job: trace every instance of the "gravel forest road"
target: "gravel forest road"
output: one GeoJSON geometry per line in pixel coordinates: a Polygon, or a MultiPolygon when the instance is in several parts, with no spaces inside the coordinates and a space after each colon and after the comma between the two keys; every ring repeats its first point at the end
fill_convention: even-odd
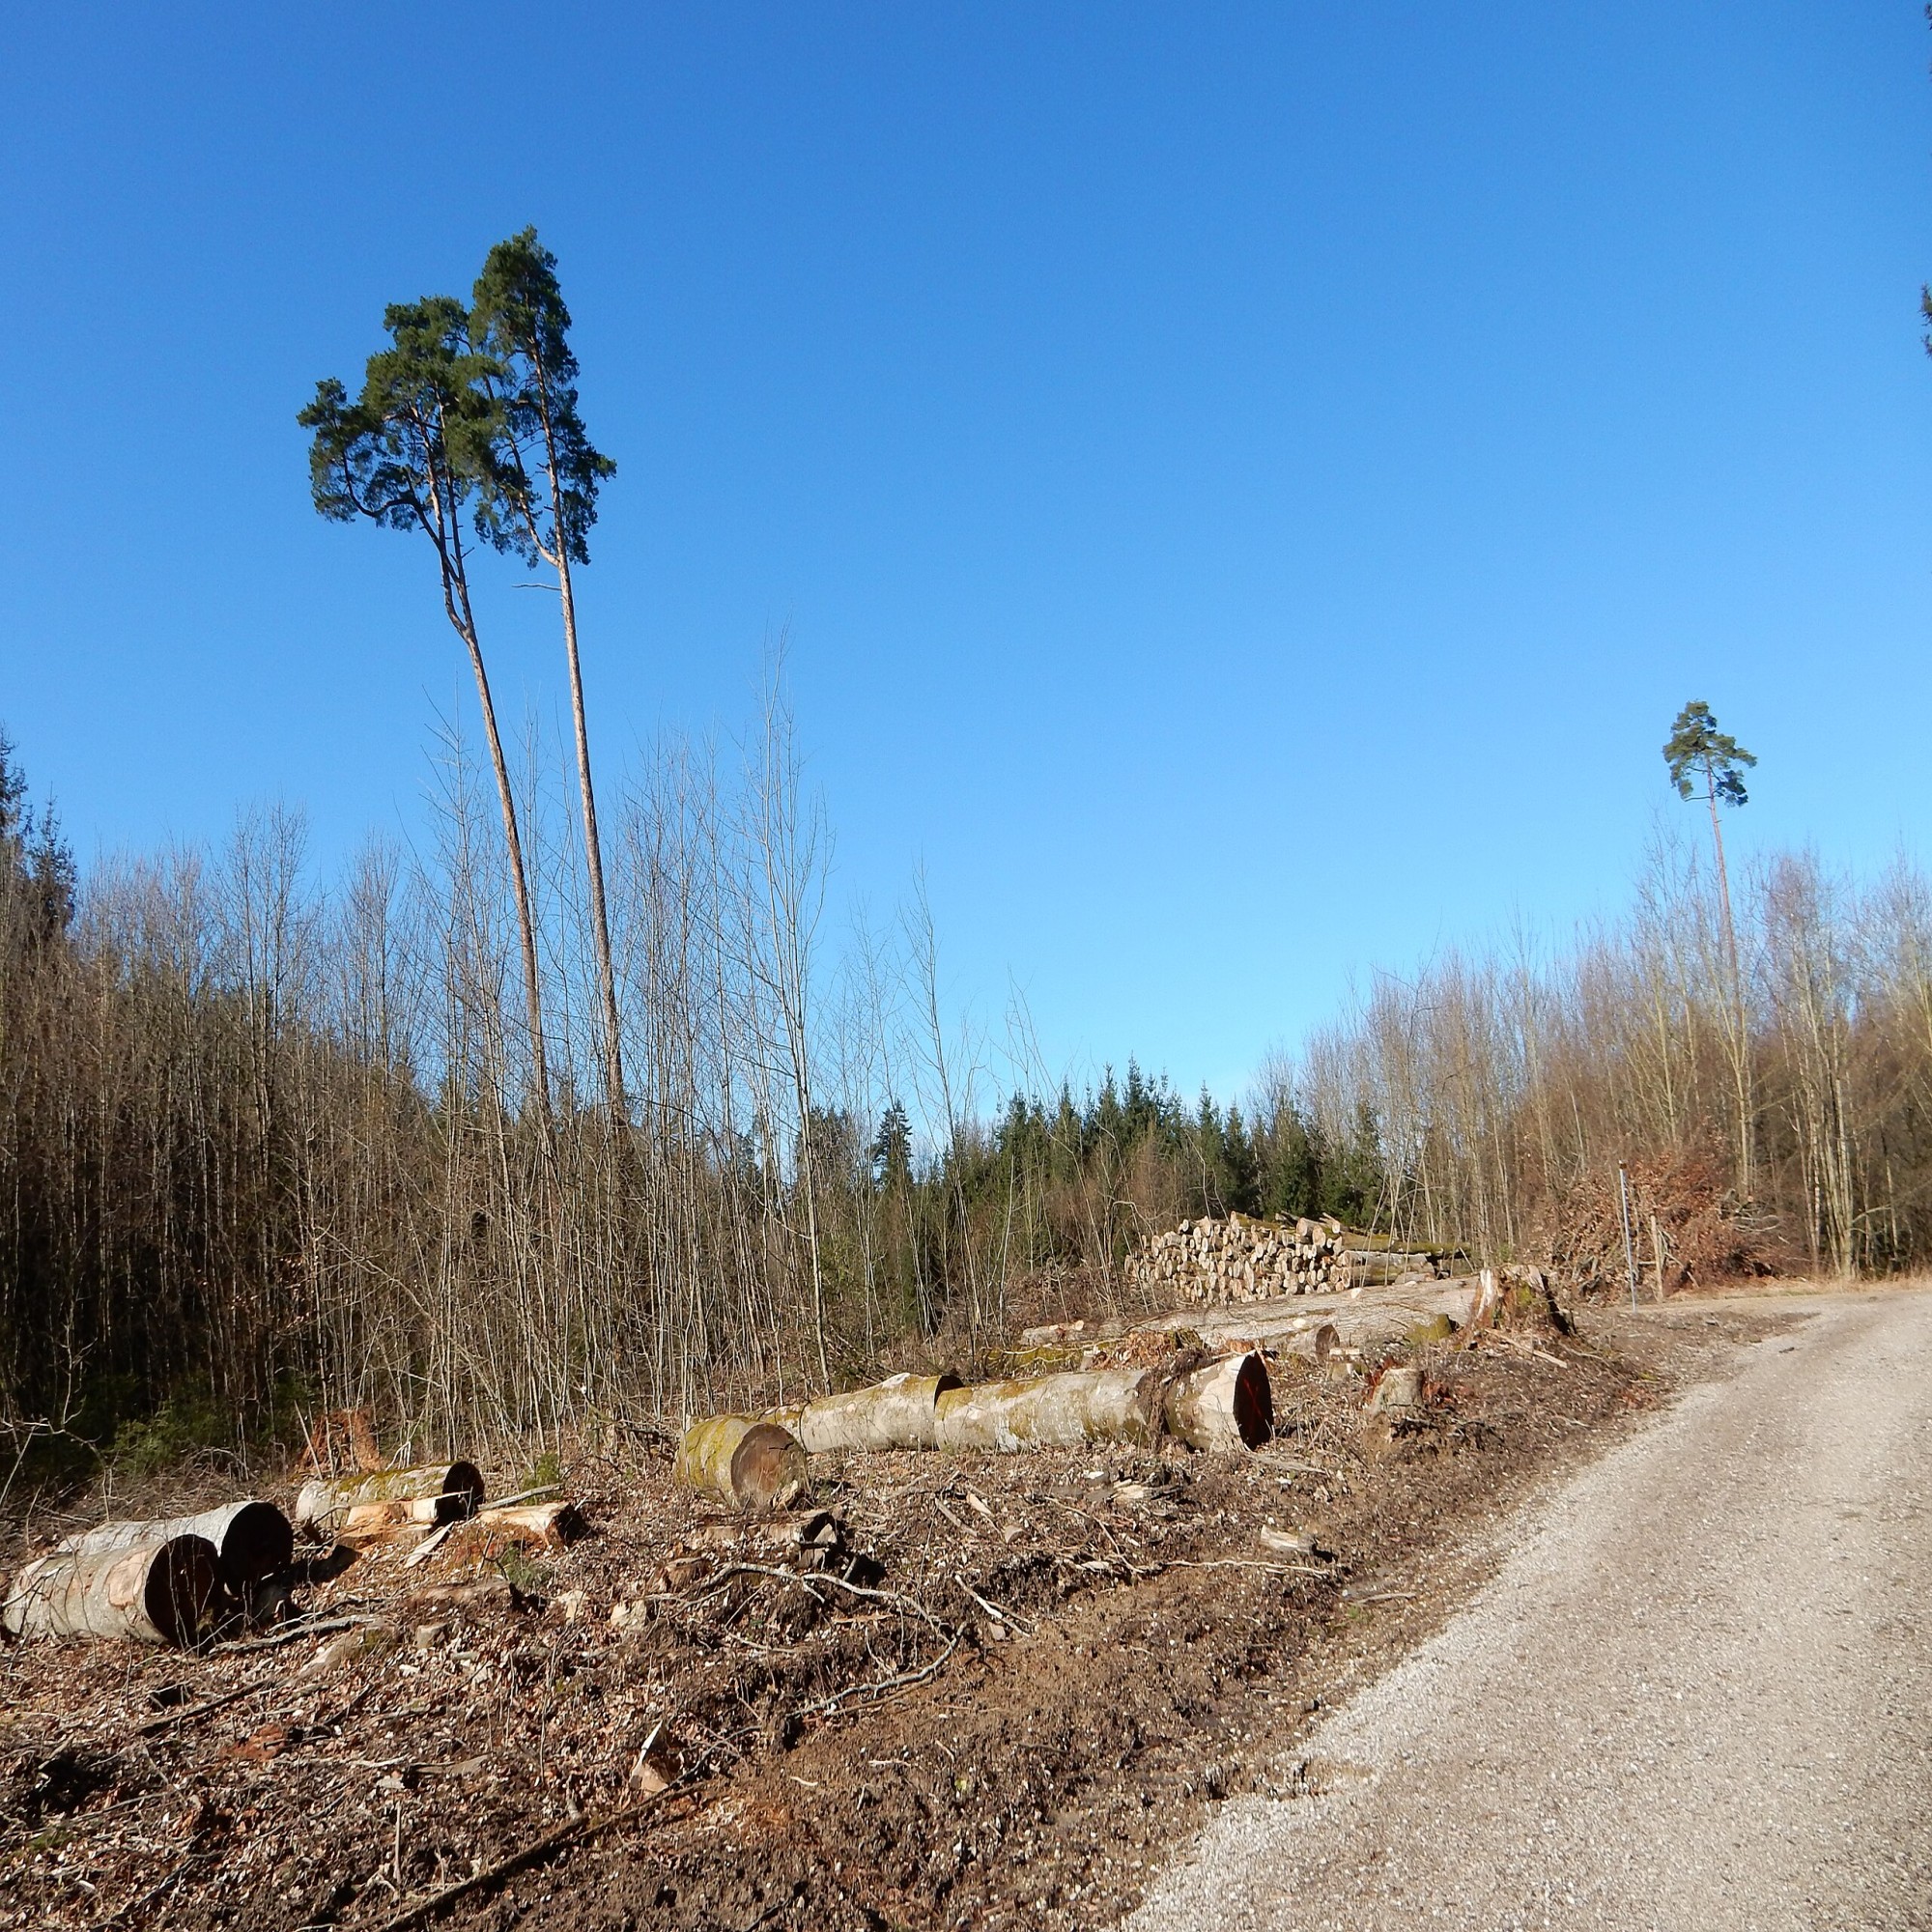
{"type": "Polygon", "coordinates": [[[1817,1298],[1808,1319],[1747,1349],[1735,1374],[1701,1386],[1517,1524],[1500,1571],[1470,1606],[1396,1670],[1322,1722],[1308,1742],[1307,1796],[1232,1801],[1127,1923],[1133,1932],[1301,1932],[1301,1928],[1613,1928],[1646,1932],[1932,1927],[1932,1292],[1893,1291],[1817,1298]]]}

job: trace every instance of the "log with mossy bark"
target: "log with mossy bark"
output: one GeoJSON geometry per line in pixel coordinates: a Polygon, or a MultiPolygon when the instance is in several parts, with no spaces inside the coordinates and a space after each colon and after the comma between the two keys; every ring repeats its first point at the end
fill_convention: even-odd
{"type": "Polygon", "coordinates": [[[460,1520],[473,1514],[484,1500],[484,1481],[474,1464],[461,1461],[455,1463],[382,1469],[339,1477],[318,1477],[305,1484],[298,1495],[295,1515],[295,1525],[320,1535],[371,1532],[390,1523],[417,1521],[434,1523],[460,1520]]]}
{"type": "Polygon", "coordinates": [[[125,1638],[152,1644],[195,1648],[207,1640],[231,1610],[231,1601],[221,1582],[215,1546],[200,1535],[177,1535],[129,1548],[56,1552],[27,1565],[13,1578],[0,1606],[0,1627],[14,1636],[125,1638]]]}
{"type": "Polygon", "coordinates": [[[806,1449],[791,1432],[777,1423],[745,1415],[728,1414],[705,1418],[692,1425],[683,1436],[673,1463],[673,1479],[684,1486],[722,1498],[750,1511],[764,1512],[787,1506],[805,1494],[810,1483],[806,1449]]]}
{"type": "Polygon", "coordinates": [[[1272,1424],[1271,1392],[1265,1366],[1258,1353],[1247,1352],[1190,1367],[1069,1372],[1028,1379],[989,1383],[950,1392],[939,1397],[938,1447],[1007,1452],[1119,1441],[1149,1443],[1164,1433],[1195,1449],[1218,1451],[1256,1447],[1268,1438],[1272,1424]]]}
{"type": "Polygon", "coordinates": [[[923,1376],[901,1372],[872,1385],[770,1412],[765,1419],[790,1431],[810,1454],[933,1448],[938,1442],[938,1405],[942,1396],[962,1386],[954,1375],[923,1376]]]}

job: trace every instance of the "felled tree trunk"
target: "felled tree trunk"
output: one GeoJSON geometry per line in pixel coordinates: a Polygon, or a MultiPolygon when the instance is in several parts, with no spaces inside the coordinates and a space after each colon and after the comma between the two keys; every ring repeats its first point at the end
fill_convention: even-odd
{"type": "Polygon", "coordinates": [[[135,1548],[55,1553],[27,1565],[15,1577],[0,1611],[0,1626],[15,1636],[118,1637],[192,1649],[205,1641],[227,1606],[214,1545],[200,1535],[176,1535],[135,1548]]]}
{"type": "Polygon", "coordinates": [[[318,1477],[303,1486],[297,1502],[295,1524],[325,1536],[355,1528],[369,1530],[399,1520],[452,1521],[471,1516],[484,1499],[484,1483],[474,1464],[459,1461],[452,1463],[384,1469],[341,1477],[318,1477]]]}
{"type": "Polygon", "coordinates": [[[773,1411],[765,1418],[792,1432],[810,1454],[934,1448],[938,1443],[938,1402],[943,1395],[961,1386],[958,1377],[948,1374],[934,1377],[900,1372],[874,1385],[817,1400],[791,1409],[773,1411]]]}
{"type": "Polygon", "coordinates": [[[1147,1442],[1153,1435],[1145,1369],[1066,1372],[1021,1380],[992,1382],[952,1390],[937,1398],[937,1446],[954,1450],[977,1449],[1006,1452],[1110,1441],[1147,1442]]]}
{"type": "Polygon", "coordinates": [[[156,1545],[183,1536],[203,1537],[214,1548],[222,1584],[240,1598],[253,1582],[286,1566],[293,1558],[294,1542],[291,1524],[277,1505],[262,1500],[247,1500],[187,1517],[155,1521],[111,1521],[65,1539],[58,1547],[59,1553],[90,1554],[156,1545]]]}
{"type": "Polygon", "coordinates": [[[1204,1451],[1231,1451],[1257,1448],[1272,1435],[1271,1383],[1260,1353],[1249,1352],[1221,1358],[1177,1377],[1164,1391],[1164,1419],[1168,1432],[1190,1446],[1204,1451]]]}
{"type": "Polygon", "coordinates": [[[1069,1372],[1024,1380],[988,1383],[942,1394],[938,1399],[939,1447],[1005,1451],[1113,1441],[1151,1442],[1162,1429],[1187,1445],[1205,1451],[1259,1446],[1271,1433],[1271,1393],[1265,1367],[1258,1353],[1229,1356],[1173,1376],[1161,1369],[1069,1372]]]}
{"type": "Polygon", "coordinates": [[[809,1479],[806,1450],[793,1434],[777,1423],[740,1415],[721,1415],[699,1420],[685,1433],[674,1462],[673,1479],[689,1487],[719,1496],[748,1510],[764,1512],[789,1504],[805,1492],[809,1479]]]}

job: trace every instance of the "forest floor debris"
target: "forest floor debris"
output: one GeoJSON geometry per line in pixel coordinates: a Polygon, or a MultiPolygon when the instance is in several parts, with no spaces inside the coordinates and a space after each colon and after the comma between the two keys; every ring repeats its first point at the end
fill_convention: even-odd
{"type": "Polygon", "coordinates": [[[19,1643],[0,1654],[0,1925],[347,1927],[427,1923],[588,1927],[1081,1925],[1110,1922],[1213,1800],[1321,1776],[1293,1757],[1306,1718],[1435,1623],[1479,1572],[1481,1525],[1715,1356],[1784,1321],[1778,1306],[1710,1313],[1693,1303],[1644,1315],[1588,1314],[1577,1335],[1509,1345],[1404,1344],[1419,1400],[1364,1421],[1365,1368],[1277,1360],[1274,1441],[1247,1456],[1194,1456],[1176,1446],[813,1459],[811,1508],[749,1522],[672,1486],[668,1458],[576,1463],[564,1480],[590,1532],[566,1545],[486,1538],[412,1566],[409,1536],[380,1543],[298,1592],[303,1623],[191,1655],[124,1644],[19,1643]]]}

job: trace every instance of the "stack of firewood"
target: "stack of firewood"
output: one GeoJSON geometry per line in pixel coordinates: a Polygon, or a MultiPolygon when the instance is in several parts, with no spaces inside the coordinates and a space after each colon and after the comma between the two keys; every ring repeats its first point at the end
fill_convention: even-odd
{"type": "Polygon", "coordinates": [[[1350,1285],[1343,1226],[1332,1218],[1269,1221],[1236,1213],[1222,1219],[1184,1220],[1175,1229],[1156,1235],[1126,1260],[1126,1284],[1158,1299],[1186,1303],[1222,1303],[1333,1291],[1350,1285]]]}

